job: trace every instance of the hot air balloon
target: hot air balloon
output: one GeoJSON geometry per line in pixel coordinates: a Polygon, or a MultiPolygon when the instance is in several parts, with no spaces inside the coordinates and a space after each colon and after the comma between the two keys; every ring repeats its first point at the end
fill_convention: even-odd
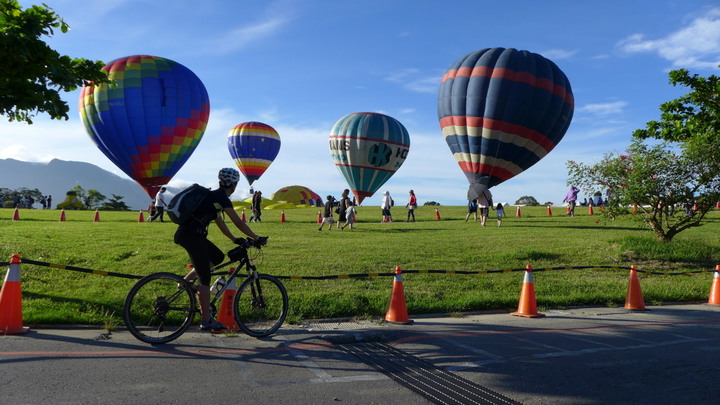
{"type": "Polygon", "coordinates": [[[284,202],[291,203],[295,206],[318,206],[322,205],[322,198],[310,189],[304,186],[294,185],[280,188],[270,196],[270,200],[277,202],[284,202]]]}
{"type": "Polygon", "coordinates": [[[560,142],[570,125],[574,108],[574,100],[570,84],[564,73],[551,61],[538,54],[514,49],[490,48],[469,53],[454,63],[442,78],[438,99],[438,115],[443,134],[455,158],[471,185],[467,199],[472,199],[483,190],[499,184],[517,175],[532,166],[545,156],[560,142]]]}
{"type": "Polygon", "coordinates": [[[364,112],[349,114],[337,121],[333,127],[329,139],[330,152],[335,165],[346,180],[359,203],[365,198],[373,195],[401,166],[407,157],[410,145],[410,138],[406,129],[400,122],[393,118],[382,114],[364,112]]]}
{"type": "Polygon", "coordinates": [[[198,77],[186,67],[174,61],[157,56],[135,55],[114,60],[103,68],[116,83],[112,86],[102,84],[97,86],[91,85],[83,87],[79,100],[79,111],[86,129],[94,143],[114,164],[144,188],[152,199],[161,186],[167,184],[188,159],[202,138],[209,118],[209,99],[206,89],[198,77]]]}
{"type": "Polygon", "coordinates": [[[274,128],[266,124],[259,122],[247,122],[236,125],[230,132],[228,136],[228,148],[231,155],[239,169],[247,179],[249,185],[260,178],[270,165],[278,154],[281,144],[279,135],[274,128]]]}

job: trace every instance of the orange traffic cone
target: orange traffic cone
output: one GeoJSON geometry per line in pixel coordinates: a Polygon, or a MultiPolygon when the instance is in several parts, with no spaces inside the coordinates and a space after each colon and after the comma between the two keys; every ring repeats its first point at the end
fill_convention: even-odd
{"type": "MultiPolygon", "coordinates": [[[[223,294],[219,310],[217,316],[217,320],[227,327],[227,329],[219,331],[213,331],[213,333],[223,333],[228,331],[232,331],[234,332],[240,330],[235,320],[234,315],[233,305],[236,292],[236,288],[235,277],[228,284],[223,294]]],[[[236,270],[232,267],[230,271],[231,274],[236,270]]]]}
{"type": "Polygon", "coordinates": [[[142,210],[140,210],[137,222],[140,223],[145,222],[144,215],[142,210]]]}
{"type": "Polygon", "coordinates": [[[592,216],[593,214],[594,216],[593,206],[591,205],[589,205],[588,210],[588,215],[592,216]]]}
{"type": "Polygon", "coordinates": [[[20,273],[20,255],[16,254],[11,257],[9,269],[6,274],[5,281],[0,292],[0,335],[10,335],[27,333],[30,329],[23,326],[22,311],[22,299],[20,273]]]}
{"type": "Polygon", "coordinates": [[[551,206],[549,204],[547,207],[547,214],[548,216],[552,216],[551,206]]]}
{"type": "Polygon", "coordinates": [[[385,321],[396,323],[411,324],[413,322],[409,320],[407,309],[404,292],[401,267],[397,266],[395,273],[391,297],[388,310],[386,314],[385,321]]]}
{"type": "Polygon", "coordinates": [[[511,315],[532,318],[544,317],[546,315],[537,312],[537,307],[535,295],[533,278],[531,265],[527,265],[522,288],[517,312],[510,313],[511,315]]]}
{"type": "Polygon", "coordinates": [[[436,207],[435,212],[435,220],[440,220],[440,216],[439,211],[436,207]]]}
{"type": "Polygon", "coordinates": [[[519,218],[520,216],[521,218],[521,213],[520,206],[517,206],[516,213],[516,215],[515,216],[519,218]]]}
{"type": "Polygon", "coordinates": [[[97,209],[96,209],[94,218],[94,222],[100,222],[99,210],[97,209]]]}
{"type": "Polygon", "coordinates": [[[713,281],[710,293],[708,304],[715,305],[720,305],[720,265],[716,265],[716,270],[714,274],[713,281]]]}
{"type": "Polygon", "coordinates": [[[66,214],[64,208],[61,211],[60,217],[59,221],[62,222],[66,222],[66,214]]]}
{"type": "Polygon", "coordinates": [[[282,223],[286,222],[286,218],[285,215],[284,210],[281,211],[280,222],[282,223]]]}
{"type": "Polygon", "coordinates": [[[241,215],[241,218],[242,222],[246,222],[246,218],[245,211],[243,208],[241,215]]]}
{"type": "Polygon", "coordinates": [[[720,202],[719,200],[716,204],[716,209],[720,209],[720,202]]]}
{"type": "Polygon", "coordinates": [[[13,217],[12,220],[15,221],[19,221],[20,219],[19,213],[19,209],[16,207],[14,211],[13,217]]]}
{"type": "Polygon", "coordinates": [[[627,291],[625,306],[626,309],[637,310],[644,310],[645,306],[643,296],[640,287],[639,281],[636,270],[635,265],[632,264],[629,277],[629,283],[627,291]]]}
{"type": "Polygon", "coordinates": [[[317,223],[322,223],[322,215],[320,210],[319,209],[317,219],[317,223]]]}

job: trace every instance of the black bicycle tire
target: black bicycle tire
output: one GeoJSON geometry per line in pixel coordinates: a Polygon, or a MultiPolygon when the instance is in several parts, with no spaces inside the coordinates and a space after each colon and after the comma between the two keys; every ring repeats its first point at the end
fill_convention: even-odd
{"type": "Polygon", "coordinates": [[[197,304],[193,288],[181,277],[175,274],[162,272],[160,273],[154,273],[144,277],[134,284],[126,297],[123,308],[123,317],[127,328],[130,333],[139,340],[151,344],[162,344],[170,342],[178,338],[186,331],[193,321],[197,310],[197,304]],[[162,337],[153,337],[145,334],[133,319],[132,311],[133,305],[133,301],[142,288],[146,286],[154,280],[169,280],[183,285],[188,298],[188,306],[187,315],[181,324],[171,333],[162,337]]]}
{"type": "Polygon", "coordinates": [[[245,320],[241,318],[240,314],[237,308],[240,302],[251,293],[250,285],[256,281],[255,277],[250,277],[243,282],[237,290],[233,302],[233,314],[236,322],[240,330],[247,335],[254,337],[263,337],[268,336],[276,332],[283,324],[289,310],[289,301],[287,291],[283,284],[276,278],[270,275],[264,274],[258,274],[260,280],[268,281],[270,283],[263,283],[264,288],[271,285],[276,287],[282,298],[282,307],[280,316],[275,319],[271,327],[260,330],[256,330],[246,324],[245,320]]]}

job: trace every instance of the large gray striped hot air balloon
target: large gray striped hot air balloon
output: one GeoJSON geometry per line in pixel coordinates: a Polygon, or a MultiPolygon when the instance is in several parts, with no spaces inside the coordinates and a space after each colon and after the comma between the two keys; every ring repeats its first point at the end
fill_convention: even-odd
{"type": "Polygon", "coordinates": [[[470,183],[469,200],[483,190],[499,184],[519,174],[536,163],[550,152],[561,141],[569,126],[574,112],[574,99],[569,81],[563,72],[551,61],[536,53],[503,48],[487,48],[467,54],[454,63],[443,76],[438,95],[438,116],[445,139],[461,169],[470,183]]]}

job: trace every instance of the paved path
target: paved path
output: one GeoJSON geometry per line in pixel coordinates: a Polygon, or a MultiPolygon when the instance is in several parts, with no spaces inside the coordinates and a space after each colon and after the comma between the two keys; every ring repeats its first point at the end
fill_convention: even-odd
{"type": "Polygon", "coordinates": [[[220,401],[227,403],[320,404],[520,403],[535,404],[720,404],[720,386],[717,382],[720,365],[720,306],[702,304],[649,307],[649,311],[630,311],[620,308],[588,308],[547,312],[545,318],[530,319],[501,314],[468,315],[462,318],[442,317],[412,317],[414,325],[401,325],[373,322],[320,322],[285,327],[276,335],[267,339],[189,332],[171,344],[155,347],[139,342],[123,329],[107,334],[92,328],[37,328],[22,336],[0,336],[0,404],[33,404],[48,401],[54,404],[190,403],[200,401],[220,401]]]}

